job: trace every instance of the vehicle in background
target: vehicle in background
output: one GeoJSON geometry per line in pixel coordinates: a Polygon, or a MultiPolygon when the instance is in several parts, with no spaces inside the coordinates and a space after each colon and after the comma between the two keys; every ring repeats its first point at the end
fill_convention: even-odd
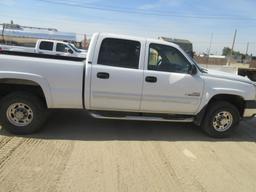
{"type": "Polygon", "coordinates": [[[252,66],[248,67],[250,68],[239,67],[237,70],[237,74],[241,76],[247,77],[251,80],[255,82],[256,82],[256,68],[255,68],[252,66]]]}
{"type": "Polygon", "coordinates": [[[0,45],[1,49],[5,51],[23,53],[33,53],[49,55],[63,56],[72,57],[86,58],[86,50],[82,50],[75,47],[76,46],[72,44],[67,42],[52,40],[39,39],[36,44],[35,48],[27,47],[16,46],[4,45],[0,45]]]}

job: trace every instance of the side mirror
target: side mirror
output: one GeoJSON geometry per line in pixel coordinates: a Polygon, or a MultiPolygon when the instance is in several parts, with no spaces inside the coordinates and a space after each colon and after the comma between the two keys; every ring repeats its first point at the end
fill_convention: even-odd
{"type": "Polygon", "coordinates": [[[189,70],[188,73],[192,75],[198,74],[197,73],[197,69],[195,65],[191,65],[189,70]]]}
{"type": "Polygon", "coordinates": [[[71,54],[75,53],[70,49],[68,49],[68,52],[71,54]]]}
{"type": "Polygon", "coordinates": [[[69,52],[69,48],[66,47],[64,50],[65,53],[68,53],[69,52]]]}
{"type": "Polygon", "coordinates": [[[73,51],[69,48],[66,47],[64,52],[67,53],[73,54],[73,51]]]}

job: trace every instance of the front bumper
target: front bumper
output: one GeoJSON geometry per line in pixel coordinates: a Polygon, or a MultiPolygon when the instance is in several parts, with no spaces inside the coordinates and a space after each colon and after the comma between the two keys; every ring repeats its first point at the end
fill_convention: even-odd
{"type": "Polygon", "coordinates": [[[248,118],[256,116],[256,100],[251,100],[253,101],[246,101],[245,106],[244,114],[243,117],[248,118]]]}

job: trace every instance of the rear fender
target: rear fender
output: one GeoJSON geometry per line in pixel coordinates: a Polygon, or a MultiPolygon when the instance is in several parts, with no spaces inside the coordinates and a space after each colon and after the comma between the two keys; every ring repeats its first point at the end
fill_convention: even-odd
{"type": "Polygon", "coordinates": [[[36,74],[22,72],[4,71],[0,71],[0,79],[11,79],[24,80],[28,80],[34,82],[39,85],[42,89],[45,97],[48,108],[51,108],[52,104],[53,106],[52,96],[49,84],[47,80],[41,76],[36,74]]]}

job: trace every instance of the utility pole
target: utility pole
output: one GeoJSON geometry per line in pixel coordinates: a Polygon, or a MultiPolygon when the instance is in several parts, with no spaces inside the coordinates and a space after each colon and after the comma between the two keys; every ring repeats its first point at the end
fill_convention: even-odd
{"type": "Polygon", "coordinates": [[[245,55],[248,55],[249,46],[249,42],[247,42],[246,53],[245,55]]]}
{"type": "Polygon", "coordinates": [[[210,42],[208,51],[208,55],[210,55],[211,47],[212,47],[213,33],[211,33],[210,42]]]}
{"type": "Polygon", "coordinates": [[[250,56],[248,55],[249,47],[249,42],[247,42],[246,51],[244,58],[247,63],[248,61],[249,59],[250,61],[250,56]]]}
{"type": "Polygon", "coordinates": [[[232,54],[233,56],[234,47],[236,39],[237,31],[237,29],[235,29],[235,31],[233,39],[231,51],[228,61],[228,65],[230,65],[232,54]]]}
{"type": "Polygon", "coordinates": [[[4,33],[5,27],[5,23],[3,23],[2,35],[3,43],[4,44],[5,44],[4,33]]]}
{"type": "Polygon", "coordinates": [[[208,69],[209,59],[211,50],[213,37],[213,33],[211,33],[210,42],[207,54],[208,55],[207,62],[207,67],[208,69]]]}

